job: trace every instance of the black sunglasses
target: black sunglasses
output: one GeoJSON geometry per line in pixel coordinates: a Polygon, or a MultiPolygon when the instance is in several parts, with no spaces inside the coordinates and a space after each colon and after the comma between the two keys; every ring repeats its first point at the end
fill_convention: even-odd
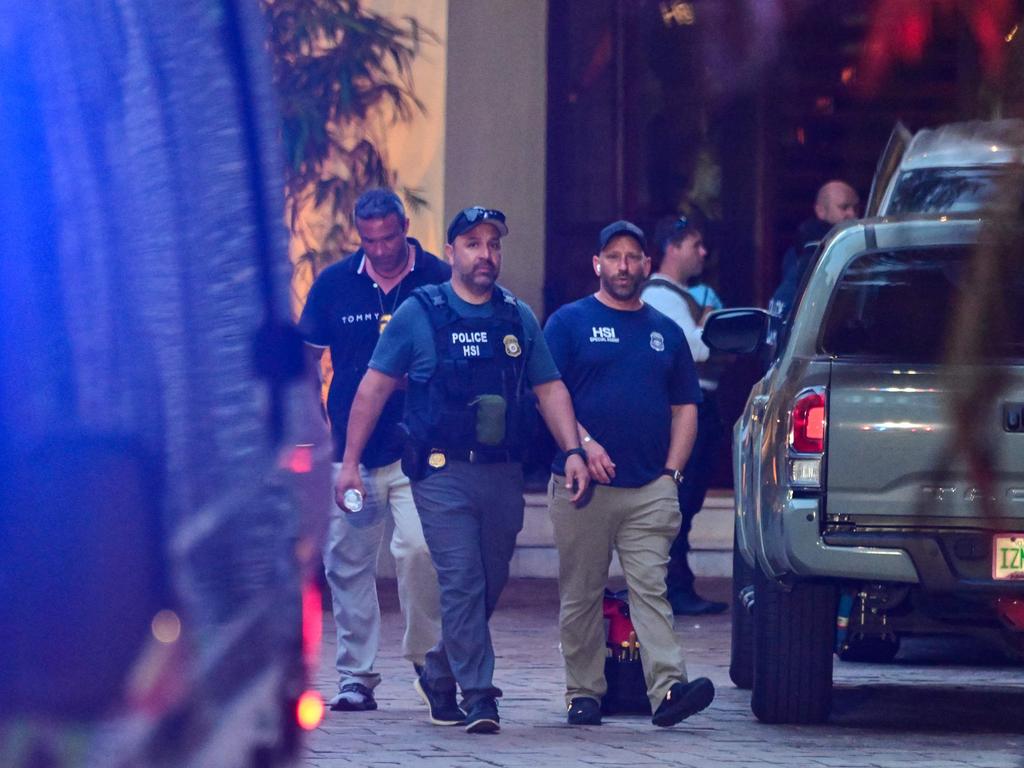
{"type": "Polygon", "coordinates": [[[472,228],[477,222],[490,221],[497,223],[503,235],[507,233],[506,216],[501,211],[480,206],[473,206],[460,211],[450,225],[447,232],[447,241],[450,245],[457,235],[472,228]]]}
{"type": "Polygon", "coordinates": [[[490,209],[479,206],[473,206],[462,211],[462,215],[468,223],[472,224],[479,220],[484,220],[488,219],[497,220],[504,223],[506,219],[504,213],[495,209],[490,209]]]}

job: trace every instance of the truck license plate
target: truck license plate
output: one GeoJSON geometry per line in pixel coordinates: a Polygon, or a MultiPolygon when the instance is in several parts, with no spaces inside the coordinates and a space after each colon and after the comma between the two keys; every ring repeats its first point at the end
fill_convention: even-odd
{"type": "Polygon", "coordinates": [[[996,534],[993,539],[993,580],[1007,580],[1024,579],[1024,533],[1017,533],[1013,534],[996,534]]]}

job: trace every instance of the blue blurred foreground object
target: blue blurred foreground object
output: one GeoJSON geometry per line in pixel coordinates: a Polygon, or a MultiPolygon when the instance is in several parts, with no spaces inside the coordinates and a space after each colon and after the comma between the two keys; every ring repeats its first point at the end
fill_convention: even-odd
{"type": "Polygon", "coordinates": [[[296,752],[300,727],[315,727],[323,702],[306,688],[305,660],[316,657],[321,606],[313,578],[326,518],[329,446],[313,384],[302,369],[301,345],[290,324],[278,121],[264,45],[264,24],[256,2],[44,1],[7,3],[0,16],[0,407],[0,764],[7,766],[275,766],[296,752]]]}

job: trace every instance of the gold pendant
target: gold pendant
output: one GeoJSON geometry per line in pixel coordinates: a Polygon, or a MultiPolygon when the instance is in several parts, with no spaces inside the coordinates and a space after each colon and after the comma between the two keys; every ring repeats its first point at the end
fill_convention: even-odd
{"type": "Polygon", "coordinates": [[[379,319],[379,333],[383,333],[385,328],[392,318],[392,314],[387,313],[381,315],[379,319]]]}
{"type": "Polygon", "coordinates": [[[439,469],[444,467],[446,463],[446,457],[444,453],[439,451],[434,451],[429,454],[428,461],[429,466],[435,469],[439,469]]]}

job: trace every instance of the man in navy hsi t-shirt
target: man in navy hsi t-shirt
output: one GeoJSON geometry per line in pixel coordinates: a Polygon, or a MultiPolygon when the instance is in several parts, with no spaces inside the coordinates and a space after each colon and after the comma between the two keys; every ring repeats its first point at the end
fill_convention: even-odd
{"type": "Polygon", "coordinates": [[[581,442],[588,455],[588,467],[595,482],[592,493],[575,505],[566,491],[557,464],[549,490],[550,508],[560,563],[560,637],[566,666],[568,722],[574,725],[593,725],[601,722],[600,701],[607,689],[604,671],[606,654],[602,602],[612,550],[617,550],[629,588],[631,618],[635,626],[655,725],[668,727],[705,708],[714,697],[714,687],[706,677],[687,682],[683,652],[674,631],[672,610],[666,596],[665,573],[669,549],[681,525],[676,489],[696,434],[696,405],[701,397],[694,364],[682,332],[675,323],[639,300],[640,288],[650,269],[641,229],[622,220],[602,229],[593,265],[600,282],[598,293],[558,309],[545,326],[546,340],[573,400],[581,442]]]}

